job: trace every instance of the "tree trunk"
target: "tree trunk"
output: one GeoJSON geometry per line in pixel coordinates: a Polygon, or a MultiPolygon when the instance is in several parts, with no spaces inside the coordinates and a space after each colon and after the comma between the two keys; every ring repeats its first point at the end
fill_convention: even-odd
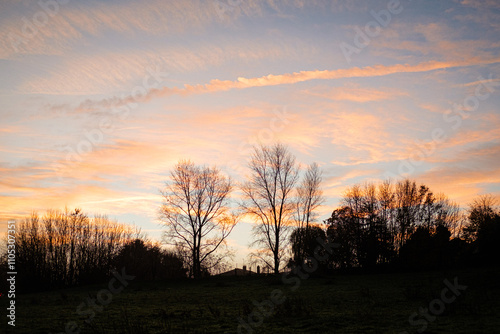
{"type": "Polygon", "coordinates": [[[277,233],[276,236],[275,241],[276,239],[276,245],[275,249],[273,253],[274,257],[274,274],[279,274],[279,237],[279,233],[277,233]]]}

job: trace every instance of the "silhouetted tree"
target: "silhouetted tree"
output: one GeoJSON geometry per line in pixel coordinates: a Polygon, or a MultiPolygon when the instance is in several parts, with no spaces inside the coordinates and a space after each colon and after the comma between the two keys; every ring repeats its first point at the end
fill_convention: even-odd
{"type": "Polygon", "coordinates": [[[114,257],[125,243],[138,233],[130,227],[111,221],[104,216],[97,216],[90,218],[79,209],[72,211],[49,210],[41,218],[37,213],[33,213],[17,224],[16,233],[16,266],[19,272],[18,283],[25,291],[75,285],[98,282],[106,278],[114,268],[112,262],[114,257]]]}
{"type": "Polygon", "coordinates": [[[207,265],[214,266],[229,254],[224,249],[226,239],[236,224],[238,219],[236,215],[230,212],[229,197],[233,187],[229,178],[222,175],[221,171],[215,167],[200,167],[189,161],[180,161],[171,172],[171,181],[167,182],[166,189],[163,193],[164,202],[161,208],[161,218],[166,225],[168,242],[174,243],[190,253],[190,267],[191,275],[196,278],[201,277],[203,269],[210,269],[207,265]]]}
{"type": "Polygon", "coordinates": [[[324,222],[328,225],[327,234],[328,239],[338,244],[338,246],[330,257],[330,263],[334,269],[344,269],[353,267],[357,264],[356,255],[356,239],[355,218],[352,211],[349,207],[344,206],[333,211],[331,217],[324,222]]]}
{"type": "Polygon", "coordinates": [[[496,208],[496,202],[492,195],[482,195],[477,198],[470,204],[469,211],[468,223],[464,230],[464,233],[468,241],[473,243],[474,248],[478,251],[480,262],[491,262],[500,263],[498,255],[500,252],[500,213],[496,208]]]}
{"type": "Polygon", "coordinates": [[[429,265],[429,260],[431,253],[431,248],[432,242],[430,232],[428,228],[424,227],[419,227],[411,235],[404,245],[400,248],[399,257],[403,267],[410,269],[428,269],[429,265]]]}
{"type": "Polygon", "coordinates": [[[483,195],[474,199],[472,203],[469,206],[468,224],[464,229],[464,235],[467,241],[473,241],[477,240],[479,236],[479,232],[486,222],[495,218],[495,216],[499,214],[495,210],[495,205],[496,203],[494,199],[491,195],[483,195]]]}
{"type": "Polygon", "coordinates": [[[418,187],[415,181],[407,179],[397,182],[395,189],[395,204],[397,228],[396,241],[396,248],[399,249],[406,241],[422,220],[422,208],[426,195],[429,190],[426,186],[422,185],[418,187]]]}
{"type": "MultiPolygon", "coordinates": [[[[442,257],[446,255],[451,228],[455,237],[460,235],[460,226],[462,218],[458,205],[450,201],[442,194],[435,195],[426,185],[417,186],[416,181],[402,180],[393,185],[389,180],[378,185],[367,183],[363,185],[354,185],[346,190],[341,200],[341,207],[333,212],[331,218],[325,221],[328,226],[327,233],[329,238],[341,245],[332,259],[334,260],[333,266],[340,268],[352,266],[367,268],[380,264],[388,264],[397,258],[397,254],[413,235],[411,243],[405,249],[407,259],[411,256],[415,244],[415,249],[421,246],[433,254],[432,261],[442,262],[442,257]],[[443,240],[447,240],[439,248],[437,240],[443,235],[443,240]],[[425,244],[426,234],[429,239],[430,246],[425,244]]],[[[430,259],[425,255],[423,258],[430,259]]]]}
{"type": "MultiPolygon", "coordinates": [[[[327,240],[325,231],[318,226],[308,226],[308,228],[302,227],[297,228],[291,233],[290,238],[292,254],[291,260],[289,264],[291,266],[301,266],[308,263],[308,258],[313,258],[315,254],[313,253],[319,244],[318,239],[322,240],[324,242],[328,241],[327,240]]],[[[322,265],[326,265],[326,261],[325,263],[322,265]]]]}
{"type": "Polygon", "coordinates": [[[448,228],[443,225],[438,225],[434,233],[426,226],[424,225],[417,228],[411,235],[405,244],[401,247],[399,256],[400,262],[403,268],[414,270],[434,269],[446,267],[454,264],[450,256],[450,238],[451,234],[448,229],[448,228]]]}
{"type": "Polygon", "coordinates": [[[385,244],[381,262],[388,263],[394,258],[396,238],[398,232],[398,228],[396,218],[396,209],[394,187],[390,180],[387,180],[378,185],[377,198],[379,205],[378,218],[380,223],[385,225],[381,242],[385,244]]]}
{"type": "Polygon", "coordinates": [[[448,228],[453,238],[459,238],[462,233],[462,227],[464,219],[464,215],[459,206],[456,202],[451,201],[443,194],[439,194],[437,197],[437,202],[435,210],[434,221],[436,226],[442,225],[448,228]]]}
{"type": "Polygon", "coordinates": [[[362,238],[357,250],[358,260],[361,266],[367,268],[372,267],[379,263],[387,262],[390,258],[390,252],[392,248],[392,238],[389,237],[387,223],[381,215],[381,204],[378,199],[377,188],[374,184],[366,183],[362,189],[362,205],[361,210],[358,214],[364,222],[364,228],[361,232],[362,238]]]}
{"type": "MultiPolygon", "coordinates": [[[[358,266],[366,268],[372,267],[381,263],[388,263],[393,257],[393,246],[394,238],[389,229],[389,223],[394,212],[392,202],[393,196],[389,194],[390,184],[385,184],[385,187],[378,187],[374,184],[368,183],[362,186],[355,185],[347,189],[341,200],[342,208],[339,210],[334,211],[331,218],[325,222],[330,225],[328,231],[329,237],[341,244],[341,249],[346,247],[350,248],[349,254],[352,255],[352,266],[358,266]]],[[[347,250],[343,249],[344,255],[347,255],[347,250]]]]}
{"type": "Polygon", "coordinates": [[[310,223],[315,221],[317,217],[315,210],[319,207],[324,200],[323,193],[320,187],[322,179],[322,174],[317,164],[313,162],[307,169],[304,177],[297,187],[297,197],[295,203],[295,214],[294,219],[300,231],[295,234],[294,239],[296,249],[293,252],[293,258],[296,264],[300,264],[308,256],[312,256],[312,253],[308,253],[307,244],[310,241],[309,232],[310,223]]]}
{"type": "Polygon", "coordinates": [[[178,255],[173,252],[169,252],[162,249],[157,245],[139,239],[135,239],[124,245],[115,259],[116,268],[126,267],[128,272],[133,275],[139,280],[148,280],[176,278],[186,277],[186,272],[183,261],[178,255]]]}
{"type": "Polygon", "coordinates": [[[250,173],[249,179],[241,186],[243,197],[242,207],[245,213],[251,216],[257,223],[254,228],[255,244],[259,249],[253,255],[261,260],[273,269],[275,274],[279,273],[281,263],[289,231],[293,221],[293,216],[295,209],[293,191],[298,178],[298,169],[294,157],[284,145],[280,144],[268,147],[264,146],[256,147],[249,163],[250,173]]]}

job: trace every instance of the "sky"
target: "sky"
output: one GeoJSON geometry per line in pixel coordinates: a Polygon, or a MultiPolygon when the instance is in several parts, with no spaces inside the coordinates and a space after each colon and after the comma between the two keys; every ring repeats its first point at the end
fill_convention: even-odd
{"type": "MultiPolygon", "coordinates": [[[[500,195],[500,4],[497,0],[411,1],[270,0],[96,1],[58,0],[25,1],[1,0],[0,13],[0,231],[5,231],[9,219],[21,219],[34,210],[42,213],[48,209],[81,208],[88,213],[106,214],[122,223],[134,224],[153,239],[161,240],[164,229],[158,219],[161,194],[173,165],[183,158],[199,164],[216,165],[237,183],[245,180],[252,145],[285,143],[303,167],[316,161],[323,170],[324,205],[319,209],[320,221],[330,216],[346,188],[355,184],[408,177],[446,195],[464,207],[478,194],[500,195]]],[[[240,267],[246,262],[252,222],[245,218],[235,229],[227,242],[235,252],[234,264],[240,267]]]]}

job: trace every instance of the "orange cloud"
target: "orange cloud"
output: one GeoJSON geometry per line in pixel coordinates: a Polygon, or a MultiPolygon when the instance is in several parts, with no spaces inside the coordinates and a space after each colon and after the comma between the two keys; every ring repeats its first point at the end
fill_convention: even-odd
{"type": "Polygon", "coordinates": [[[476,8],[484,8],[482,9],[491,8],[500,8],[500,4],[495,0],[462,0],[460,3],[465,6],[468,6],[476,8]]]}
{"type": "MultiPolygon", "coordinates": [[[[221,92],[236,89],[240,89],[298,83],[317,79],[328,80],[348,78],[375,77],[383,76],[400,73],[409,73],[426,72],[441,69],[474,65],[491,64],[500,62],[500,57],[486,59],[472,58],[461,61],[439,62],[441,61],[430,61],[414,65],[406,64],[399,64],[386,66],[382,65],[369,66],[361,68],[357,67],[344,69],[332,70],[319,70],[295,72],[278,75],[269,75],[261,77],[251,78],[239,77],[236,81],[215,79],[206,84],[191,85],[187,84],[182,88],[176,87],[172,88],[168,87],[164,87],[160,89],[152,89],[139,101],[148,101],[154,98],[161,97],[166,97],[174,95],[188,95],[221,92]]],[[[86,106],[103,107],[107,108],[115,106],[139,102],[136,98],[129,96],[124,98],[114,98],[97,101],[87,100],[81,107],[86,106]]]]}
{"type": "Polygon", "coordinates": [[[28,214],[33,210],[38,211],[53,208],[75,207],[88,200],[93,199],[100,199],[117,197],[117,193],[108,189],[102,187],[87,185],[82,185],[74,186],[68,185],[63,188],[53,188],[45,187],[24,189],[24,195],[0,195],[0,200],[4,209],[0,212],[0,220],[6,220],[12,217],[18,218],[28,214]]]}
{"type": "Polygon", "coordinates": [[[425,103],[427,104],[421,104],[418,106],[422,108],[433,113],[441,114],[444,114],[448,111],[436,105],[425,103]]]}
{"type": "Polygon", "coordinates": [[[499,151],[500,147],[498,144],[493,144],[493,147],[489,147],[481,149],[482,145],[500,142],[500,128],[494,127],[491,129],[471,130],[461,131],[441,142],[437,143],[431,140],[424,142],[409,145],[402,154],[404,159],[414,158],[420,161],[432,162],[437,163],[442,162],[473,161],[472,156],[486,155],[493,150],[499,151]]]}
{"type": "Polygon", "coordinates": [[[74,55],[54,65],[42,76],[32,75],[18,86],[17,90],[24,93],[37,94],[79,95],[92,94],[114,94],[126,87],[132,87],[143,84],[145,79],[151,76],[154,71],[161,72],[162,85],[152,79],[147,82],[157,88],[174,82],[171,78],[178,73],[186,73],[205,70],[210,66],[215,67],[222,66],[228,62],[237,60],[242,63],[249,63],[264,59],[272,60],[297,54],[297,59],[311,53],[307,47],[293,40],[298,49],[291,49],[286,40],[279,44],[262,39],[250,41],[231,42],[221,45],[215,45],[207,43],[189,47],[176,45],[162,46],[155,46],[154,50],[134,50],[106,52],[100,54],[84,55],[74,55]]]}
{"type": "MultiPolygon", "coordinates": [[[[453,200],[460,204],[464,208],[477,196],[486,192],[485,187],[492,184],[500,184],[500,169],[490,170],[486,172],[483,170],[470,170],[463,168],[444,167],[440,168],[436,168],[430,171],[417,176],[417,180],[427,185],[434,191],[443,193],[453,200]]],[[[500,193],[492,195],[500,196],[500,193]]]]}
{"type": "Polygon", "coordinates": [[[330,163],[343,166],[348,166],[392,160],[396,143],[392,138],[386,128],[388,124],[384,120],[384,116],[378,116],[362,111],[338,112],[327,116],[324,123],[329,125],[331,144],[345,150],[347,155],[343,160],[338,158],[330,163]]]}
{"type": "MultiPolygon", "coordinates": [[[[38,28],[37,34],[31,38],[22,35],[23,21],[23,15],[19,12],[15,1],[10,4],[6,3],[1,10],[7,14],[3,18],[0,34],[0,59],[10,58],[18,54],[42,54],[59,55],[75,48],[76,41],[87,42],[86,34],[92,37],[101,37],[105,32],[113,31],[124,35],[129,38],[133,38],[135,33],[140,33],[152,36],[160,36],[177,35],[190,31],[198,32],[203,31],[206,27],[215,23],[222,23],[228,26],[243,16],[260,16],[271,6],[273,10],[279,12],[284,8],[293,8],[322,5],[323,0],[308,0],[280,1],[279,7],[274,1],[248,0],[235,4],[224,2],[196,0],[170,1],[154,0],[145,2],[114,3],[110,2],[87,3],[79,5],[72,3],[58,5],[55,15],[51,15],[46,24],[38,28]],[[20,39],[24,39],[26,43],[16,42],[20,39]],[[219,5],[224,3],[226,7],[221,9],[219,5]]],[[[34,2],[29,5],[23,4],[26,19],[29,20],[42,9],[34,2]]]]}
{"type": "Polygon", "coordinates": [[[137,177],[142,173],[148,174],[166,169],[175,162],[179,153],[176,149],[169,147],[167,143],[151,143],[129,140],[117,139],[115,144],[108,144],[96,145],[91,152],[80,155],[75,155],[64,152],[60,158],[47,166],[50,177],[54,178],[61,177],[68,182],[75,181],[94,181],[101,182],[105,181],[109,182],[108,177],[118,176],[125,177],[137,177]]]}
{"type": "Polygon", "coordinates": [[[393,99],[399,96],[408,95],[408,94],[392,89],[388,91],[378,89],[364,88],[353,86],[354,87],[348,86],[349,87],[318,88],[306,91],[304,92],[307,94],[337,101],[347,101],[363,103],[375,101],[379,101],[393,99]]]}
{"type": "MultiPolygon", "coordinates": [[[[373,54],[396,59],[403,59],[407,61],[410,59],[423,59],[420,55],[451,62],[474,62],[479,59],[487,60],[497,58],[497,54],[491,50],[500,46],[500,43],[492,43],[489,41],[479,39],[471,40],[464,39],[456,29],[448,26],[446,24],[433,22],[425,24],[421,23],[412,25],[394,22],[384,32],[384,38],[374,39],[371,46],[373,54]],[[400,53],[403,52],[404,56],[400,53]]],[[[483,22],[495,22],[490,19],[483,22]]]]}

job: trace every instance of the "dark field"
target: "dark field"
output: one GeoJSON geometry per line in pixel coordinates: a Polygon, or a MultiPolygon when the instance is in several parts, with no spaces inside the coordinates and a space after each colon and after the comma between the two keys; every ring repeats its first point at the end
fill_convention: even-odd
{"type": "MultiPolygon", "coordinates": [[[[500,308],[499,269],[487,269],[483,268],[457,271],[395,274],[344,275],[300,280],[300,285],[295,291],[291,289],[297,282],[282,283],[281,278],[265,277],[235,277],[206,279],[196,282],[131,282],[122,292],[114,295],[109,303],[103,306],[97,300],[95,317],[89,326],[83,321],[91,315],[88,305],[80,305],[90,297],[95,298],[100,290],[107,288],[107,284],[16,296],[16,327],[7,329],[9,333],[64,333],[68,322],[74,321],[79,327],[73,328],[68,324],[68,333],[129,333],[238,333],[239,317],[248,321],[248,315],[257,310],[253,302],[266,301],[265,318],[255,314],[252,327],[240,328],[242,333],[397,333],[405,332],[414,333],[428,325],[424,333],[500,333],[500,308]],[[468,286],[455,301],[447,303],[441,301],[446,278],[452,285],[456,276],[459,285],[468,286]],[[430,304],[438,315],[415,316],[413,326],[409,322],[409,317],[420,308],[429,308],[430,304]],[[274,289],[280,290],[286,298],[271,309],[270,296],[274,289]],[[83,315],[77,315],[78,306],[83,315]],[[444,305],[444,310],[439,310],[440,305],[444,305]]],[[[444,298],[452,299],[454,293],[447,291],[444,298]]],[[[101,300],[105,301],[110,294],[101,292],[101,300]]]]}

